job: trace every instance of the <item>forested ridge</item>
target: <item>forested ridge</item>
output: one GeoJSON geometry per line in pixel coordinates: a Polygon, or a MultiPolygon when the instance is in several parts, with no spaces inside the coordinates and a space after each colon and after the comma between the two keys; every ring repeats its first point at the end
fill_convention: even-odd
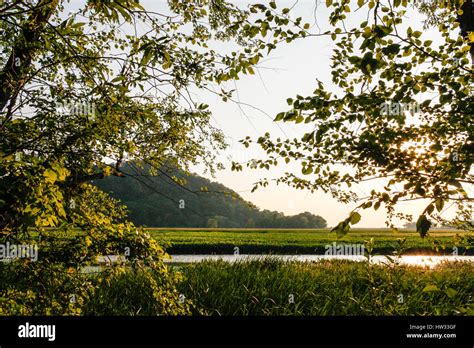
{"type": "Polygon", "coordinates": [[[221,184],[194,174],[187,175],[183,172],[172,168],[161,169],[157,175],[151,175],[147,165],[142,170],[130,163],[125,163],[120,171],[129,174],[123,177],[111,176],[94,182],[98,187],[107,192],[127,206],[129,211],[129,216],[135,224],[153,227],[228,227],[243,228],[247,227],[268,228],[319,228],[326,227],[325,218],[306,212],[291,216],[287,216],[280,212],[259,209],[251,203],[246,201],[236,192],[221,184]]]}

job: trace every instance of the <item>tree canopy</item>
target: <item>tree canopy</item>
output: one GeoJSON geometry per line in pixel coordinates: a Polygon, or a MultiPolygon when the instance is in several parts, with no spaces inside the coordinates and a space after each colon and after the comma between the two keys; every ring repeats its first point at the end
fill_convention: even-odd
{"type": "MultiPolygon", "coordinates": [[[[193,88],[212,91],[211,87],[236,78],[241,74],[250,74],[269,45],[256,35],[265,30],[262,20],[265,7],[253,6],[243,9],[224,1],[169,1],[161,13],[145,8],[138,1],[86,1],[77,7],[62,1],[41,0],[35,3],[27,1],[4,1],[0,9],[2,37],[0,82],[2,187],[1,226],[23,231],[30,226],[59,226],[63,220],[72,221],[67,208],[85,182],[111,175],[122,175],[120,167],[125,158],[139,158],[156,167],[166,162],[185,168],[192,163],[202,162],[213,170],[215,151],[225,147],[222,133],[210,124],[211,115],[207,105],[194,101],[191,94],[193,88]],[[211,47],[220,41],[230,46],[218,50],[211,47]]],[[[223,88],[217,94],[226,99],[231,98],[231,93],[223,88]]],[[[281,23],[280,36],[286,24],[281,23]]]]}
{"type": "MultiPolygon", "coordinates": [[[[386,207],[390,223],[393,217],[411,218],[395,209],[398,202],[425,199],[429,201],[417,219],[417,228],[422,236],[426,235],[433,219],[444,224],[450,224],[442,214],[448,203],[457,205],[457,214],[453,222],[472,230],[472,186],[474,182],[472,171],[474,156],[472,69],[469,52],[473,52],[474,32],[472,17],[473,10],[472,1],[416,2],[416,7],[429,16],[425,24],[436,28],[439,34],[439,44],[406,22],[407,12],[414,10],[408,1],[338,1],[327,0],[326,4],[332,11],[330,17],[331,29],[323,34],[331,37],[336,45],[331,58],[332,87],[318,82],[312,95],[287,98],[289,109],[276,115],[275,121],[304,124],[307,130],[303,137],[291,139],[275,139],[268,133],[256,139],[247,138],[242,141],[246,147],[255,142],[266,151],[269,157],[252,163],[256,167],[269,169],[279,163],[294,161],[301,167],[301,173],[289,172],[275,181],[301,189],[325,190],[342,202],[359,202],[357,208],[334,229],[342,236],[361,218],[360,210],[386,207]],[[361,197],[353,186],[381,178],[387,181],[382,190],[373,189],[368,196],[361,197]],[[347,21],[354,11],[367,11],[367,20],[352,26],[347,21]]],[[[261,179],[254,188],[268,185],[269,179],[261,179]]],[[[242,166],[236,163],[234,169],[241,170],[242,166]]]]}

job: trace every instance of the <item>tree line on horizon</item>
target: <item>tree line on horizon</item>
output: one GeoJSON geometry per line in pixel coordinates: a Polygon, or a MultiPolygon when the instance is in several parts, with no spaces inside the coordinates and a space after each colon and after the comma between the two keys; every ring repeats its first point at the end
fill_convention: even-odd
{"type": "Polygon", "coordinates": [[[124,177],[111,176],[94,182],[99,188],[108,193],[127,207],[129,211],[129,217],[136,225],[152,227],[178,227],[241,228],[322,228],[327,227],[327,222],[323,217],[307,212],[289,216],[277,211],[263,210],[246,201],[234,191],[223,185],[194,174],[186,174],[173,168],[162,168],[157,176],[150,174],[150,167],[139,168],[131,163],[126,163],[120,169],[128,175],[124,177]],[[186,181],[185,186],[179,183],[186,181]]]}

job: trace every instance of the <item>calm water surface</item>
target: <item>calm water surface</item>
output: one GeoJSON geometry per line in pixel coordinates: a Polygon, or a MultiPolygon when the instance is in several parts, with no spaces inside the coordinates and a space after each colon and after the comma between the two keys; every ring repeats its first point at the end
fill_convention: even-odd
{"type": "MultiPolygon", "coordinates": [[[[367,257],[361,256],[333,255],[275,255],[253,254],[225,255],[209,255],[211,254],[195,255],[192,254],[188,255],[171,255],[171,259],[164,260],[167,264],[197,263],[208,260],[221,260],[227,262],[233,262],[249,260],[275,259],[285,261],[309,261],[332,260],[340,259],[356,261],[365,261],[367,257]]],[[[393,260],[397,264],[408,265],[412,265],[431,268],[443,262],[462,261],[474,262],[474,256],[459,256],[447,255],[441,256],[419,255],[405,255],[398,258],[391,256],[390,258],[384,255],[376,255],[371,257],[371,262],[375,264],[393,264],[393,260]]],[[[106,256],[99,256],[98,261],[99,265],[126,261],[125,257],[118,255],[108,255],[106,256]]],[[[85,272],[92,272],[99,271],[102,266],[88,266],[83,268],[85,272]]]]}
{"type": "MultiPolygon", "coordinates": [[[[165,260],[169,263],[194,263],[206,260],[222,260],[228,262],[233,262],[245,260],[258,260],[264,258],[269,258],[286,261],[311,261],[328,260],[341,259],[357,261],[365,261],[367,257],[361,256],[333,255],[259,255],[242,254],[238,255],[172,255],[172,260],[165,260]]],[[[399,258],[391,257],[391,259],[401,264],[415,265],[432,267],[442,262],[457,261],[467,261],[474,262],[474,256],[459,256],[447,255],[439,256],[417,255],[404,255],[399,258]]],[[[390,263],[389,257],[382,255],[376,255],[371,257],[371,262],[378,264],[390,263]]]]}

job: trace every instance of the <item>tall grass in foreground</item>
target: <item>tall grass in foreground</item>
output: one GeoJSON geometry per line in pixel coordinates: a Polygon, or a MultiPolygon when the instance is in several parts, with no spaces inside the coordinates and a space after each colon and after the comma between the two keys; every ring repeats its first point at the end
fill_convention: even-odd
{"type": "Polygon", "coordinates": [[[246,261],[231,263],[220,261],[207,261],[183,267],[180,271],[184,273],[185,280],[181,285],[180,291],[193,302],[195,314],[218,315],[458,315],[474,315],[474,267],[472,263],[455,262],[442,264],[433,269],[424,269],[419,267],[398,265],[388,266],[341,260],[310,262],[285,262],[268,258],[258,261],[246,261]]]}

